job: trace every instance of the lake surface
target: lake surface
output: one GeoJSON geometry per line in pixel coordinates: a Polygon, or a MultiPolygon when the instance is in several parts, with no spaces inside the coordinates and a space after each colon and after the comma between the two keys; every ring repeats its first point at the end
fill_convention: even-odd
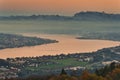
{"type": "Polygon", "coordinates": [[[58,42],[60,43],[56,43],[41,45],[29,47],[16,48],[8,49],[0,50],[0,58],[4,58],[3,59],[10,57],[8,58],[20,57],[24,57],[22,56],[27,57],[37,56],[48,55],[54,55],[64,53],[64,54],[73,53],[77,53],[90,52],[97,51],[99,49],[111,47],[120,45],[120,42],[115,41],[101,40],[92,40],[78,39],[74,39],[78,36],[70,35],[52,35],[48,34],[50,35],[46,34],[34,34],[27,33],[22,35],[29,36],[34,36],[38,37],[52,39],[60,41],[58,42]]]}

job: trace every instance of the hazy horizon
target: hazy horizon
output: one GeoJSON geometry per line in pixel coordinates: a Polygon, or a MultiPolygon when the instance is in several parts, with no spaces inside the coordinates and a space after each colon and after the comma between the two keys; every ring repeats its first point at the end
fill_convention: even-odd
{"type": "Polygon", "coordinates": [[[83,12],[87,13],[88,12],[95,12],[109,14],[116,14],[114,15],[119,14],[120,14],[120,13],[111,13],[103,11],[80,11],[76,12],[71,15],[58,14],[54,14],[53,12],[53,14],[41,13],[35,13],[23,14],[15,14],[3,15],[0,14],[0,17],[4,17],[17,16],[30,16],[37,15],[35,16],[43,15],[48,16],[46,15],[50,16],[54,16],[57,15],[67,17],[73,17],[75,14],[83,12]]]}

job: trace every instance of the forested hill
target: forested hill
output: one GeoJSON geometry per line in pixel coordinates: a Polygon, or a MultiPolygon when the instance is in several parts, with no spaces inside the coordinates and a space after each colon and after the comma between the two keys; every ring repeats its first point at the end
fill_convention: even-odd
{"type": "Polygon", "coordinates": [[[1,15],[0,20],[68,20],[66,21],[71,20],[84,21],[88,20],[87,21],[91,20],[90,21],[92,20],[95,21],[99,20],[97,21],[120,21],[120,14],[111,14],[103,12],[96,12],[88,11],[86,12],[82,12],[76,13],[72,16],[67,16],[53,15],[38,15],[24,16],[6,16],[8,17],[4,16],[2,16],[1,15]]]}
{"type": "Polygon", "coordinates": [[[119,22],[120,18],[120,14],[111,14],[103,12],[93,12],[89,11],[87,12],[81,12],[77,13],[74,15],[74,19],[81,20],[113,20],[117,21],[118,20],[119,22]]]}

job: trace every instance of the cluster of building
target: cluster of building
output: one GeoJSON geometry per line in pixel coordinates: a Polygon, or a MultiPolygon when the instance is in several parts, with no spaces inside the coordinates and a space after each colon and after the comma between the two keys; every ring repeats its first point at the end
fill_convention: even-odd
{"type": "Polygon", "coordinates": [[[11,78],[15,78],[18,77],[17,72],[21,70],[13,67],[10,68],[0,67],[0,79],[6,79],[7,77],[7,79],[11,78]]]}

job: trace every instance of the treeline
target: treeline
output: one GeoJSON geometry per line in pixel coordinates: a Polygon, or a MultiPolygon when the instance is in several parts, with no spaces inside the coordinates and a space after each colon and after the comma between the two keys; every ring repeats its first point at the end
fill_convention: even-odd
{"type": "Polygon", "coordinates": [[[23,78],[19,78],[13,79],[14,78],[8,79],[4,79],[7,80],[120,80],[120,64],[118,63],[113,62],[113,64],[112,62],[109,66],[105,66],[105,67],[95,71],[95,73],[90,73],[86,70],[83,71],[82,75],[78,76],[74,74],[75,75],[68,75],[66,71],[63,69],[62,70],[60,74],[61,75],[57,75],[45,76],[31,76],[27,78],[21,79],[23,78]]]}

